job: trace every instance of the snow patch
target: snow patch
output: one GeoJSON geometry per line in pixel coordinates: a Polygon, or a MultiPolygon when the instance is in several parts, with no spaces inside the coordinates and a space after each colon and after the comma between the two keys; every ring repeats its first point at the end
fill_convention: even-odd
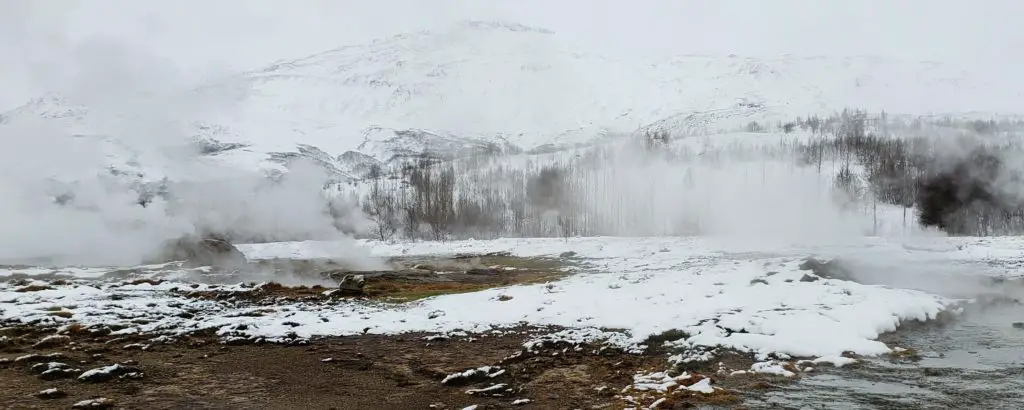
{"type": "MultiPolygon", "coordinates": [[[[552,256],[575,251],[579,273],[550,284],[525,285],[436,297],[404,304],[387,304],[347,299],[333,300],[328,304],[300,300],[255,313],[255,307],[228,301],[189,297],[189,292],[248,292],[253,288],[240,284],[181,283],[173,281],[133,284],[106,282],[50,284],[27,293],[11,282],[0,283],[0,320],[61,327],[74,322],[88,329],[110,325],[126,326],[115,335],[143,333],[171,337],[202,329],[216,328],[223,339],[258,340],[296,343],[314,336],[404,333],[418,331],[436,333],[436,338],[505,331],[525,325],[562,327],[566,329],[535,337],[523,346],[532,351],[548,344],[576,349],[591,343],[630,352],[644,352],[647,338],[673,329],[687,336],[666,345],[677,351],[671,359],[676,362],[712,360],[718,348],[754,353],[763,360],[786,357],[836,357],[847,351],[866,356],[888,353],[890,348],[874,339],[908,320],[929,320],[954,309],[960,301],[921,291],[831,279],[802,283],[801,261],[808,256],[842,255],[860,260],[909,260],[916,266],[982,265],[1024,256],[1018,239],[928,239],[929,243],[954,245],[971,243],[970,252],[923,252],[905,249],[902,242],[868,239],[852,244],[779,244],[769,249],[708,238],[629,238],[593,237],[562,239],[507,239],[470,241],[398,243],[360,242],[361,251],[383,257],[402,255],[444,255],[506,251],[522,257],[552,256]],[[514,298],[505,304],[492,301],[500,294],[514,298]],[[58,306],[73,318],[50,314],[58,306]],[[752,279],[762,279],[765,283],[751,286],[752,279]]],[[[345,256],[352,250],[327,243],[291,242],[238,246],[250,259],[286,256],[292,258],[345,256]]]]}

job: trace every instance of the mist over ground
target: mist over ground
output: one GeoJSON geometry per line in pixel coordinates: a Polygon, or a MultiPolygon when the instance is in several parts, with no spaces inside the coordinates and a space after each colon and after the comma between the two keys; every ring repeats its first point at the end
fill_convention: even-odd
{"type": "Polygon", "coordinates": [[[94,39],[68,46],[58,64],[48,63],[39,80],[53,87],[63,101],[88,110],[88,123],[72,131],[55,119],[20,119],[0,125],[0,139],[13,148],[0,151],[0,195],[5,199],[0,206],[0,259],[5,263],[36,262],[63,264],[114,265],[138,264],[152,256],[165,241],[187,235],[202,235],[208,232],[228,233],[238,238],[273,240],[345,238],[336,227],[323,191],[329,177],[317,166],[293,163],[290,172],[272,181],[261,170],[238,168],[203,159],[188,119],[230,108],[230,96],[211,96],[191,92],[200,84],[180,73],[172,63],[144,50],[104,39],[94,39]],[[131,174],[140,161],[145,164],[141,182],[131,174]]]}

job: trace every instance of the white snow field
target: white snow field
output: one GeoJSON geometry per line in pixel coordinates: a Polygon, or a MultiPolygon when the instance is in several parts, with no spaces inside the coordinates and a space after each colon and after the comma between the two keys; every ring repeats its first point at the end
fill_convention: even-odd
{"type": "MultiPolygon", "coordinates": [[[[96,277],[98,270],[56,269],[69,280],[48,290],[18,292],[25,283],[0,282],[0,320],[47,324],[118,324],[125,327],[117,333],[144,332],[159,337],[215,327],[224,338],[263,338],[269,341],[331,335],[388,334],[416,331],[439,332],[489,332],[524,324],[570,328],[550,337],[580,342],[601,341],[631,350],[643,350],[642,341],[650,335],[677,328],[690,336],[678,344],[697,355],[717,346],[757,353],[760,358],[799,356],[837,362],[844,351],[870,355],[889,353],[890,347],[874,339],[907,321],[935,319],[941,312],[955,313],[968,298],[986,293],[983,277],[1017,278],[1023,274],[1024,238],[922,238],[898,241],[877,238],[810,246],[784,244],[745,246],[709,238],[595,238],[521,239],[393,244],[362,242],[366,254],[383,256],[508,251],[518,256],[557,256],[564,252],[574,251],[581,267],[565,279],[544,284],[512,286],[471,293],[440,296],[398,305],[345,300],[329,305],[298,302],[269,306],[244,306],[225,301],[188,298],[171,290],[188,287],[193,290],[251,290],[251,285],[190,284],[173,279],[155,284],[77,280],[96,277]],[[878,283],[903,277],[902,288],[815,277],[797,266],[809,255],[827,258],[838,256],[863,266],[855,272],[878,283]],[[943,296],[942,283],[963,291],[969,282],[975,289],[958,297],[943,296]],[[930,286],[931,293],[910,288],[930,286]],[[262,316],[247,314],[260,309],[262,316]]],[[[252,259],[281,258],[304,259],[351,255],[351,243],[295,242],[238,246],[252,259]]],[[[154,266],[138,268],[139,277],[168,277],[167,270],[154,266]]],[[[0,271],[0,275],[16,274],[37,275],[54,271],[12,268],[0,271]]]]}

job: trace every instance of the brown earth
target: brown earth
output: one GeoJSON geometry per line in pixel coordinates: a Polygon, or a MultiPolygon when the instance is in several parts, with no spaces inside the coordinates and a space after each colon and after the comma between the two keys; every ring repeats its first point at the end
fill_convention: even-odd
{"type": "MultiPolygon", "coordinates": [[[[47,343],[38,343],[54,331],[11,326],[0,331],[6,338],[0,349],[0,404],[9,409],[69,408],[81,400],[101,397],[111,400],[114,408],[187,409],[461,409],[476,404],[478,409],[530,408],[541,409],[621,409],[631,406],[618,395],[637,372],[661,371],[669,367],[663,354],[636,355],[592,346],[547,345],[534,353],[524,352],[523,343],[539,332],[548,333],[552,330],[520,328],[501,334],[486,334],[449,338],[418,334],[390,336],[368,335],[319,339],[294,345],[224,345],[211,334],[187,336],[167,344],[153,343],[150,336],[122,337],[94,334],[84,329],[70,329],[65,337],[50,338],[47,343]],[[75,379],[83,371],[116,364],[143,375],[124,375],[100,382],[86,382],[75,379]],[[41,376],[32,365],[57,361],[78,370],[57,378],[41,376]],[[442,384],[447,375],[491,365],[490,378],[483,374],[442,384]],[[490,392],[471,394],[467,391],[490,387],[500,382],[507,387],[490,392]],[[51,387],[59,390],[55,398],[39,398],[38,393],[51,387]],[[523,398],[531,402],[513,404],[523,398]]],[[[727,390],[706,397],[697,393],[677,395],[658,408],[685,408],[714,403],[730,408],[737,405],[736,392],[727,390]]],[[[739,386],[746,382],[741,380],[730,383],[739,386]]]]}
{"type": "MultiPolygon", "coordinates": [[[[665,397],[658,409],[699,407],[738,408],[742,395],[773,387],[788,380],[761,375],[726,376],[731,370],[750,369],[751,356],[727,351],[708,363],[672,369],[667,359],[670,352],[659,348],[661,342],[685,336],[669,332],[650,341],[647,354],[632,354],[600,346],[574,346],[559,341],[527,352],[522,345],[536,336],[559,330],[550,328],[521,328],[506,332],[446,337],[417,333],[389,336],[367,335],[286,341],[291,344],[254,344],[262,339],[220,339],[210,331],[154,341],[154,335],[114,336],[109,333],[121,327],[112,324],[87,328],[72,324],[61,331],[13,322],[0,329],[0,408],[21,409],[70,408],[79,401],[102,397],[110,400],[106,408],[183,409],[462,409],[475,404],[478,410],[514,408],[555,409],[620,409],[648,404],[665,397]],[[637,373],[668,371],[707,374],[720,389],[710,396],[679,389],[669,393],[625,391],[637,373]],[[87,382],[78,380],[84,371],[120,364],[104,381],[87,382]],[[486,366],[493,366],[476,374],[444,382],[447,376],[486,366]],[[39,397],[42,390],[58,388],[47,397],[39,397]]],[[[271,260],[254,262],[263,270],[333,279],[350,274],[366,275],[365,295],[354,296],[372,300],[402,302],[435,295],[557,279],[567,274],[565,260],[511,257],[502,253],[441,258],[399,258],[388,261],[392,270],[363,272],[348,270],[330,261],[271,260]]],[[[352,297],[322,286],[283,286],[275,283],[253,284],[242,288],[197,290],[199,286],[183,283],[172,292],[188,297],[257,305],[272,309],[295,301],[332,303],[333,298],[352,297]]],[[[121,284],[158,283],[161,279],[137,276],[126,270],[104,280],[121,284]]],[[[42,278],[47,285],[29,285],[26,278],[8,278],[28,286],[67,286],[65,278],[42,278]]],[[[71,316],[69,311],[53,311],[53,315],[71,316]]]]}

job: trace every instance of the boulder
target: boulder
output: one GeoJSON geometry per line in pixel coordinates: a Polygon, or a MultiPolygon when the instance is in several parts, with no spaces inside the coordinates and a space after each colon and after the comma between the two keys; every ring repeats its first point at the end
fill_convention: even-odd
{"type": "MultiPolygon", "coordinates": [[[[802,270],[808,270],[819,277],[827,279],[843,280],[856,282],[853,272],[849,269],[847,265],[836,258],[827,262],[823,262],[813,257],[809,257],[798,267],[802,270]]],[[[806,275],[800,280],[803,282],[809,282],[817,280],[806,275]]]]}
{"type": "Polygon", "coordinates": [[[365,275],[360,275],[348,274],[343,277],[339,285],[340,290],[343,295],[364,295],[365,275]]]}
{"type": "Polygon", "coordinates": [[[202,237],[194,236],[188,236],[169,241],[163,245],[158,257],[159,262],[184,261],[187,267],[210,266],[223,269],[238,269],[246,265],[248,261],[243,253],[239,250],[226,238],[215,235],[207,235],[202,237]]]}

